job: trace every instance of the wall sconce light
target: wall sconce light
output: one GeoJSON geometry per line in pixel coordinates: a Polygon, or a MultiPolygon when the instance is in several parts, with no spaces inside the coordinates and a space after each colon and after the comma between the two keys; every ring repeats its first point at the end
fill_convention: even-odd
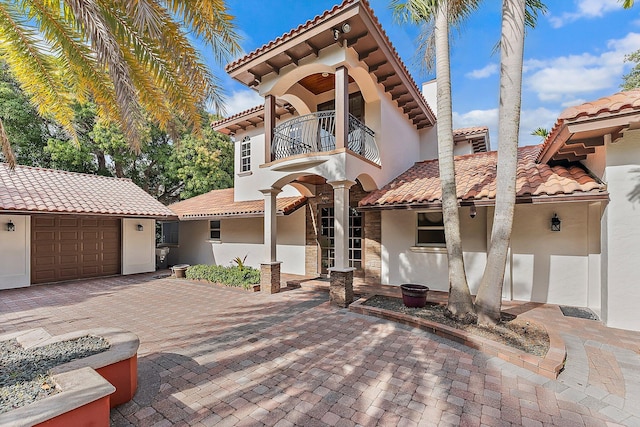
{"type": "Polygon", "coordinates": [[[15,231],[15,225],[10,219],[9,222],[7,224],[7,230],[8,232],[12,232],[15,231]]]}
{"type": "Polygon", "coordinates": [[[143,231],[144,229],[143,225],[141,224],[137,224],[136,228],[138,232],[139,231],[143,231]]]}
{"type": "Polygon", "coordinates": [[[554,213],[554,215],[551,219],[551,231],[557,231],[557,232],[561,231],[561,221],[558,217],[556,213],[554,213]]]}
{"type": "Polygon", "coordinates": [[[471,219],[475,218],[477,214],[477,210],[475,205],[473,203],[470,207],[470,211],[469,214],[471,219]]]}
{"type": "Polygon", "coordinates": [[[322,193],[318,196],[320,196],[320,202],[324,204],[327,204],[330,200],[330,196],[328,194],[322,193]]]}
{"type": "Polygon", "coordinates": [[[350,24],[345,22],[342,26],[341,28],[334,28],[333,31],[333,35],[335,42],[339,39],[341,34],[346,34],[350,32],[351,28],[350,24]]]}

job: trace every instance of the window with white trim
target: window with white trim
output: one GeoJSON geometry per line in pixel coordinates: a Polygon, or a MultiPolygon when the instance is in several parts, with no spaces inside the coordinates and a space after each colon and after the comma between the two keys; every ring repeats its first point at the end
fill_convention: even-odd
{"type": "Polygon", "coordinates": [[[421,212],[417,214],[417,222],[416,245],[417,246],[445,247],[446,245],[444,229],[443,216],[442,212],[421,212]]]}
{"type": "Polygon", "coordinates": [[[251,153],[251,139],[247,136],[242,139],[241,145],[241,156],[240,158],[241,172],[245,172],[250,171],[251,167],[251,159],[250,161],[251,153]]]}
{"type": "Polygon", "coordinates": [[[211,220],[210,223],[210,239],[213,240],[217,240],[217,241],[221,240],[221,221],[219,220],[211,220]]]}

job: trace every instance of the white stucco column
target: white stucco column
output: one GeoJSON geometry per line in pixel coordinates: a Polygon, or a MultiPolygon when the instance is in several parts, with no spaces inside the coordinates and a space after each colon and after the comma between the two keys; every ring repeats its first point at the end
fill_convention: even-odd
{"type": "Polygon", "coordinates": [[[270,188],[268,189],[260,190],[264,196],[264,246],[265,250],[264,259],[264,263],[271,263],[276,262],[277,254],[276,255],[277,232],[277,216],[276,197],[282,190],[278,188],[270,188]]]}
{"type": "Polygon", "coordinates": [[[349,188],[355,184],[355,181],[344,180],[342,181],[333,181],[328,183],[333,187],[334,195],[334,243],[335,254],[334,269],[343,270],[349,268],[349,211],[350,207],[349,198],[349,188]]]}
{"type": "Polygon", "coordinates": [[[347,67],[341,66],[336,69],[335,78],[335,99],[336,119],[335,128],[336,136],[336,149],[345,148],[348,144],[349,97],[348,89],[349,79],[347,67]]]}

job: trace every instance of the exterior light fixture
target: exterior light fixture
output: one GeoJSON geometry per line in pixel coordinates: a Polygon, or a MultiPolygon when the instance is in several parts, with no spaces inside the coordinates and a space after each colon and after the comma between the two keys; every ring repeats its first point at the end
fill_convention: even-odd
{"type": "Polygon", "coordinates": [[[325,78],[329,76],[329,73],[327,72],[322,72],[321,74],[323,78],[325,78]]]}
{"type": "Polygon", "coordinates": [[[143,225],[141,224],[137,224],[136,228],[138,232],[139,231],[143,231],[144,229],[143,225]]]}
{"type": "Polygon", "coordinates": [[[341,34],[346,34],[350,32],[351,28],[350,24],[345,22],[342,26],[341,28],[335,28],[332,30],[334,39],[336,42],[340,38],[341,34]]]}
{"type": "Polygon", "coordinates": [[[469,215],[471,219],[475,218],[477,214],[477,210],[475,204],[473,204],[470,206],[470,210],[469,215]]]}
{"type": "Polygon", "coordinates": [[[551,219],[551,231],[557,231],[557,232],[561,231],[561,221],[558,217],[556,213],[554,213],[554,215],[551,219]]]}
{"type": "Polygon", "coordinates": [[[15,231],[15,225],[10,219],[9,221],[6,228],[8,232],[12,232],[15,231]]]}

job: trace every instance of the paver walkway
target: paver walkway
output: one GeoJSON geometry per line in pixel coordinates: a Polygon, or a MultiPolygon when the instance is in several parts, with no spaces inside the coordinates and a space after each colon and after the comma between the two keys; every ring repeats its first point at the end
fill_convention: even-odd
{"type": "MultiPolygon", "coordinates": [[[[604,328],[598,322],[550,318],[566,337],[569,350],[567,368],[556,382],[443,339],[382,320],[357,315],[329,306],[326,292],[300,289],[269,296],[175,279],[158,279],[142,275],[0,291],[0,333],[42,326],[53,334],[97,326],[118,327],[133,331],[142,339],[139,354],[139,389],[133,401],[112,410],[112,425],[161,426],[262,425],[293,426],[334,425],[341,426],[406,425],[571,426],[640,425],[638,414],[639,371],[638,334],[604,328]]],[[[556,315],[551,306],[516,306],[526,316],[544,319],[556,315]]]]}

